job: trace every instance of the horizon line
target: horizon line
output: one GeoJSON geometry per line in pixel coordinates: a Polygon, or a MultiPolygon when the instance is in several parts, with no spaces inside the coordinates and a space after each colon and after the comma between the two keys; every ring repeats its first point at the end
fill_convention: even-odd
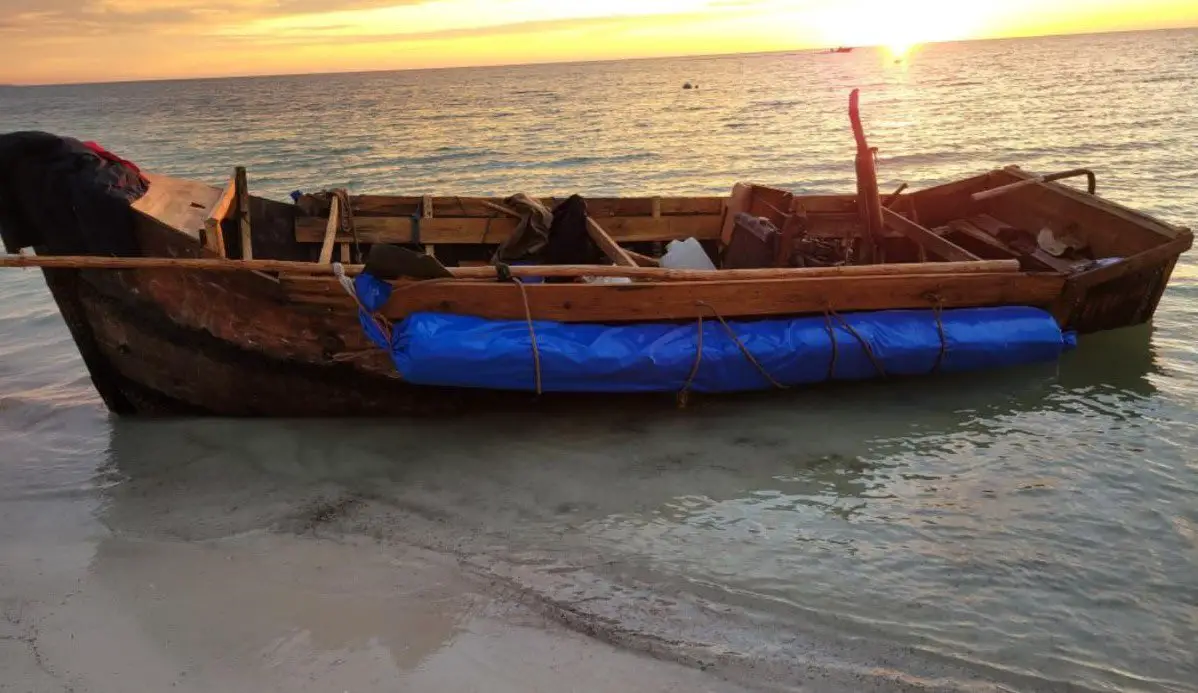
{"type": "MultiPolygon", "coordinates": [[[[0,88],[32,88],[137,84],[148,84],[168,82],[213,81],[231,79],[262,79],[319,76],[378,74],[401,72],[426,72],[491,68],[507,68],[551,65],[594,64],[637,61],[670,60],[689,58],[721,58],[741,56],[759,56],[814,52],[839,47],[831,45],[815,45],[787,49],[753,52],[709,53],[687,53],[670,55],[572,60],[553,60],[511,63],[485,63],[473,65],[426,67],[402,67],[354,70],[283,73],[259,73],[178,77],[164,77],[68,82],[50,82],[25,84],[11,83],[0,83],[0,88]]],[[[1077,37],[1119,34],[1131,34],[1198,30],[1198,25],[1174,27],[1163,27],[1148,29],[1113,29],[1109,30],[994,37],[983,37],[921,42],[917,46],[1026,40],[1031,39],[1077,37]]],[[[886,49],[884,44],[850,46],[855,49],[886,49]]]]}

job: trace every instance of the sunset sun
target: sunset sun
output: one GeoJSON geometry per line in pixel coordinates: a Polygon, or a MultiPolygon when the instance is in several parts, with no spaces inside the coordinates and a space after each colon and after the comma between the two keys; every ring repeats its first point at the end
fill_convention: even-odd
{"type": "Polygon", "coordinates": [[[894,3],[871,0],[858,0],[838,5],[821,13],[818,25],[828,45],[883,46],[897,59],[906,56],[914,46],[925,42],[954,40],[967,37],[985,22],[986,8],[950,0],[916,0],[898,5],[894,3]]]}

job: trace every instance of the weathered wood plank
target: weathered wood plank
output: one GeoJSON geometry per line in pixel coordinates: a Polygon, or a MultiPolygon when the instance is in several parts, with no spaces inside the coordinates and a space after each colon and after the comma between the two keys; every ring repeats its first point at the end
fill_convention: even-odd
{"type": "MultiPolygon", "coordinates": [[[[642,283],[617,285],[575,284],[527,285],[528,302],[534,318],[572,322],[611,322],[695,318],[706,311],[698,302],[712,306],[723,317],[806,314],[819,314],[829,307],[838,311],[875,310],[930,307],[935,296],[943,307],[1002,305],[1049,306],[1061,291],[1065,280],[1055,275],[993,274],[887,276],[711,282],[642,283]]],[[[441,311],[497,319],[524,319],[525,309],[520,292],[513,285],[495,282],[419,282],[400,285],[382,312],[394,320],[416,311],[441,311]]]]}
{"type": "Polygon", "coordinates": [[[915,222],[887,208],[880,208],[882,219],[886,226],[900,232],[919,245],[949,261],[974,261],[980,258],[915,222]]]}
{"type": "Polygon", "coordinates": [[[145,172],[149,185],[147,193],[130,205],[134,210],[144,215],[198,240],[204,230],[208,210],[212,209],[222,194],[221,190],[203,183],[145,172]]]}
{"type": "MultiPolygon", "coordinates": [[[[616,242],[627,242],[682,239],[693,236],[701,240],[718,238],[720,231],[720,217],[716,215],[696,215],[692,216],[634,217],[596,217],[595,221],[601,225],[616,242]]],[[[437,244],[474,243],[498,244],[508,238],[514,230],[518,221],[505,216],[493,218],[443,217],[420,220],[420,242],[437,244]]],[[[361,243],[414,243],[412,219],[405,217],[354,217],[361,243]]],[[[318,217],[301,217],[296,219],[296,239],[301,242],[319,243],[324,239],[325,220],[318,217]]],[[[353,240],[349,234],[337,234],[337,243],[353,240]]]]}

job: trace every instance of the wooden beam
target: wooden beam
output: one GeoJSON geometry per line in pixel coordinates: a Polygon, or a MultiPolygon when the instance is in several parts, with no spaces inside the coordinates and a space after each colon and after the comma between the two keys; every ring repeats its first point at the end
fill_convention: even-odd
{"type": "Polygon", "coordinates": [[[250,199],[248,189],[247,171],[245,167],[239,166],[235,168],[234,177],[237,201],[237,213],[242,252],[242,259],[249,260],[253,259],[253,253],[250,214],[250,199]]]}
{"type": "MultiPolygon", "coordinates": [[[[658,219],[648,216],[620,217],[594,217],[595,221],[617,242],[662,241],[694,237],[700,240],[719,239],[721,218],[716,215],[692,215],[688,216],[664,216],[658,219]]],[[[505,217],[437,217],[421,220],[420,237],[422,242],[438,244],[498,244],[510,236],[519,220],[505,217]]],[[[386,243],[407,244],[414,243],[413,222],[410,217],[365,217],[357,216],[355,222],[361,244],[386,243]]],[[[317,217],[298,217],[296,221],[296,241],[321,243],[325,232],[324,219],[317,217]]],[[[337,242],[352,241],[350,234],[338,234],[337,242]]]]}
{"type": "Polygon", "coordinates": [[[588,216],[587,221],[588,232],[593,240],[614,264],[627,267],[634,267],[638,266],[636,261],[623,249],[616,242],[596,221],[588,216]]]}
{"type": "Polygon", "coordinates": [[[881,208],[882,218],[885,226],[899,232],[922,247],[950,261],[976,261],[980,258],[923,226],[906,218],[890,209],[881,208]]]}
{"type": "Polygon", "coordinates": [[[236,177],[235,175],[228,180],[220,195],[207,212],[205,216],[203,245],[207,249],[222,258],[226,256],[222,225],[223,221],[228,218],[236,199],[236,177]]]}
{"type": "Polygon", "coordinates": [[[322,265],[329,264],[332,260],[334,242],[338,234],[340,223],[340,198],[334,197],[331,203],[330,212],[326,225],[325,233],[322,240],[322,244],[319,256],[318,263],[322,265]]]}

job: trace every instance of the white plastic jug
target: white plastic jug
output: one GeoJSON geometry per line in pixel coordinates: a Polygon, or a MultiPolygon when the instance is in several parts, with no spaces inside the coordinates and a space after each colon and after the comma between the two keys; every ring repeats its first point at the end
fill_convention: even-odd
{"type": "Polygon", "coordinates": [[[660,261],[661,268],[715,270],[715,266],[702,247],[698,240],[692,237],[682,241],[676,240],[669,243],[667,247],[667,251],[660,261]]]}

